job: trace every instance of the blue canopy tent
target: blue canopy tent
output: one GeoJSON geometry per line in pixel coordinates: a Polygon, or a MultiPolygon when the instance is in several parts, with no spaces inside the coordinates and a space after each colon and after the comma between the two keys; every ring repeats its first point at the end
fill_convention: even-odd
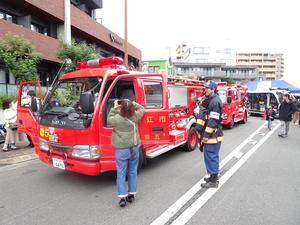
{"type": "Polygon", "coordinates": [[[246,83],[247,86],[249,91],[267,91],[271,89],[269,88],[278,89],[285,89],[292,93],[300,93],[300,88],[296,87],[293,85],[283,80],[274,80],[270,81],[250,81],[246,83]]]}

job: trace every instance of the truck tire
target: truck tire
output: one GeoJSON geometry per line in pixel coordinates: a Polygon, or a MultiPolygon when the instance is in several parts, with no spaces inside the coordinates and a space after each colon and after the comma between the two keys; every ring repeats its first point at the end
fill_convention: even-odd
{"type": "Polygon", "coordinates": [[[197,131],[195,127],[191,127],[189,130],[187,142],[184,146],[185,151],[191,152],[192,151],[196,149],[198,142],[197,131]]]}
{"type": "Polygon", "coordinates": [[[233,114],[232,119],[228,125],[228,127],[227,125],[228,129],[232,129],[234,126],[234,116],[233,114]]]}
{"type": "Polygon", "coordinates": [[[244,117],[242,121],[240,122],[243,124],[245,124],[247,122],[248,116],[247,112],[245,112],[244,115],[244,117]]]}

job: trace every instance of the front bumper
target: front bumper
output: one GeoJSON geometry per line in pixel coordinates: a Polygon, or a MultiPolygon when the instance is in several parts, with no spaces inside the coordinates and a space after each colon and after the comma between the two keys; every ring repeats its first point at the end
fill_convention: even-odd
{"type": "Polygon", "coordinates": [[[65,170],[73,172],[91,176],[95,176],[99,175],[102,171],[107,170],[116,170],[116,168],[115,161],[111,160],[97,159],[93,159],[71,158],[66,156],[66,155],[53,152],[47,152],[39,150],[37,150],[37,153],[41,161],[53,167],[53,163],[52,158],[54,158],[59,159],[64,161],[65,170]]]}

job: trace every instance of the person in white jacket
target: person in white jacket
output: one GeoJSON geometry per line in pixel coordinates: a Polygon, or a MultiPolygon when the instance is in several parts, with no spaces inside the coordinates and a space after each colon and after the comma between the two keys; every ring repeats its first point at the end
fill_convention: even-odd
{"type": "Polygon", "coordinates": [[[3,103],[3,111],[6,131],[7,131],[5,140],[4,145],[2,149],[5,152],[16,149],[15,143],[16,141],[17,133],[17,129],[13,127],[13,124],[16,124],[17,116],[17,112],[12,101],[8,100],[4,100],[3,103]]]}

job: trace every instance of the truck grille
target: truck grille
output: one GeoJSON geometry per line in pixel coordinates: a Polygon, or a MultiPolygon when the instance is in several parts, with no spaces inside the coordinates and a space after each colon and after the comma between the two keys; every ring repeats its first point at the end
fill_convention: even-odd
{"type": "Polygon", "coordinates": [[[67,145],[55,144],[57,143],[53,144],[55,143],[50,143],[50,146],[52,150],[64,153],[68,153],[71,147],[72,146],[67,145]]]}

